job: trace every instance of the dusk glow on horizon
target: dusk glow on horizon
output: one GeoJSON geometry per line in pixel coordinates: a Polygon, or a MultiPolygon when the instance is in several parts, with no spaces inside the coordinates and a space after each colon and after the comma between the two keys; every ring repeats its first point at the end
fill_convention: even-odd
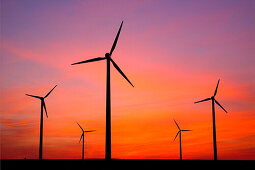
{"type": "Polygon", "coordinates": [[[255,160],[255,25],[255,0],[210,0],[206,1],[200,0],[185,1],[173,0],[146,0],[142,1],[130,0],[93,1],[73,0],[54,1],[50,0],[2,0],[1,4],[0,107],[0,159],[38,159],[41,102],[24,94],[44,96],[56,85],[56,89],[45,99],[48,115],[48,119],[44,113],[43,146],[43,159],[81,159],[81,143],[79,143],[81,131],[76,121],[86,130],[97,130],[92,133],[85,134],[85,159],[105,159],[106,73],[106,60],[72,66],[73,63],[97,57],[103,57],[110,51],[122,20],[123,24],[116,48],[111,56],[135,87],[132,87],[111,64],[111,134],[112,158],[125,159],[179,159],[179,138],[174,139],[178,131],[174,119],[184,129],[189,129],[193,131],[182,133],[182,159],[213,159],[212,103],[208,102],[194,104],[194,102],[213,96],[218,80],[220,79],[216,100],[229,112],[225,113],[217,104],[215,107],[218,160],[255,160]]]}

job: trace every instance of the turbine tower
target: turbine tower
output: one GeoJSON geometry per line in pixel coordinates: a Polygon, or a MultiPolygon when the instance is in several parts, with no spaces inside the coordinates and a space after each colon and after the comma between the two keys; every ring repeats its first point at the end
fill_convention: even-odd
{"type": "Polygon", "coordinates": [[[181,132],[184,131],[192,131],[190,130],[181,130],[179,126],[175,120],[174,121],[179,130],[174,139],[174,142],[177,137],[179,134],[180,146],[180,160],[182,160],[182,153],[181,140],[181,132]]]}
{"type": "Polygon", "coordinates": [[[114,42],[111,49],[110,53],[106,53],[105,56],[106,57],[99,57],[83,61],[71,64],[72,65],[80,64],[97,61],[106,60],[107,72],[106,92],[106,136],[105,155],[105,159],[111,159],[111,101],[110,82],[110,63],[114,64],[113,65],[126,80],[134,87],[133,85],[122,71],[118,66],[113,60],[111,57],[114,50],[116,46],[120,32],[122,27],[123,21],[122,21],[114,42]]]}
{"type": "Polygon", "coordinates": [[[45,95],[45,97],[42,97],[33,95],[25,94],[28,96],[36,98],[41,100],[41,111],[40,126],[40,135],[39,150],[39,159],[42,159],[42,155],[43,143],[43,108],[44,108],[47,119],[48,117],[46,107],[45,101],[44,100],[54,89],[57,85],[52,89],[52,90],[45,95]]]}
{"type": "Polygon", "coordinates": [[[82,150],[82,160],[84,160],[84,133],[92,132],[96,130],[84,131],[83,129],[79,123],[77,121],[76,123],[78,124],[82,131],[82,134],[79,141],[80,142],[82,138],[83,140],[83,144],[82,147],[83,145],[82,150]]]}
{"type": "Polygon", "coordinates": [[[195,102],[193,103],[198,103],[210,100],[212,101],[212,111],[213,127],[213,138],[214,154],[214,160],[217,160],[217,149],[216,136],[216,132],[215,117],[215,103],[219,106],[227,113],[227,112],[219,103],[215,98],[215,96],[216,96],[219,83],[220,79],[219,78],[217,85],[213,96],[209,98],[206,98],[206,99],[195,102]]]}

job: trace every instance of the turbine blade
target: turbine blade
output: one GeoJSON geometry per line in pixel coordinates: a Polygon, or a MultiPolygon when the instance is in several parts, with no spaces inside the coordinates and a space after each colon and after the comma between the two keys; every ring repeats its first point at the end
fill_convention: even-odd
{"type": "Polygon", "coordinates": [[[80,124],[77,122],[76,123],[78,124],[82,131],[84,131],[80,124]]]}
{"type": "Polygon", "coordinates": [[[119,29],[114,42],[113,44],[109,55],[111,56],[113,51],[114,51],[115,48],[119,37],[120,32],[122,27],[123,21],[122,22],[119,29]]]}
{"type": "Polygon", "coordinates": [[[227,112],[219,103],[216,99],[214,99],[217,105],[218,104],[227,114],[227,112]]]}
{"type": "Polygon", "coordinates": [[[206,99],[195,102],[193,103],[199,103],[204,101],[211,100],[211,98],[206,98],[206,99]]]}
{"type": "Polygon", "coordinates": [[[105,57],[98,57],[96,58],[95,58],[83,61],[71,64],[72,65],[80,64],[85,63],[91,62],[98,61],[106,59],[105,57]]]}
{"type": "Polygon", "coordinates": [[[79,144],[83,136],[83,132],[80,138],[79,142],[79,144]]]}
{"type": "Polygon", "coordinates": [[[44,98],[45,98],[54,90],[57,85],[55,85],[53,89],[49,92],[48,92],[44,98]]]}
{"type": "Polygon", "coordinates": [[[112,59],[110,59],[114,66],[125,79],[134,87],[133,85],[128,79],[122,71],[112,59]]]}
{"type": "Polygon", "coordinates": [[[174,139],[174,142],[180,132],[179,130],[174,139]]]}
{"type": "Polygon", "coordinates": [[[87,133],[88,132],[93,132],[97,130],[92,130],[88,131],[83,131],[87,133]]]}
{"type": "Polygon", "coordinates": [[[179,130],[181,130],[179,126],[175,120],[174,121],[179,130]]]}
{"type": "Polygon", "coordinates": [[[215,91],[214,96],[216,96],[219,83],[220,79],[219,78],[215,91]]]}
{"type": "Polygon", "coordinates": [[[36,98],[41,99],[41,98],[42,97],[33,95],[25,94],[28,96],[36,98]]]}
{"type": "Polygon", "coordinates": [[[46,107],[46,105],[44,101],[43,100],[43,105],[46,115],[47,119],[48,117],[46,107]]]}

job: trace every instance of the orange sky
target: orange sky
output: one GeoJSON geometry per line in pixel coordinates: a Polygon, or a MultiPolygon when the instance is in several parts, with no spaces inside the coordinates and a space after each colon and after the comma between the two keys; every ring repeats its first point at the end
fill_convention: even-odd
{"type": "Polygon", "coordinates": [[[49,118],[44,117],[44,128],[43,159],[80,159],[82,146],[79,142],[81,131],[75,121],[79,122],[86,130],[94,129],[97,131],[85,135],[85,158],[104,158],[105,146],[105,119],[106,61],[73,66],[69,64],[95,57],[104,56],[110,49],[120,24],[124,20],[118,43],[112,57],[133,84],[134,88],[111,66],[112,130],[112,158],[134,159],[136,158],[179,159],[179,140],[172,142],[178,130],[173,121],[174,118],[183,129],[192,129],[192,131],[182,133],[183,159],[213,159],[213,146],[211,102],[194,104],[195,101],[212,96],[219,78],[221,79],[216,98],[228,112],[228,115],[216,105],[216,119],[218,159],[255,159],[255,99],[254,38],[255,23],[250,21],[254,18],[253,1],[215,1],[206,3],[202,1],[185,2],[173,1],[127,1],[106,3],[97,1],[90,2],[77,0],[56,2],[48,1],[12,1],[2,0],[1,65],[1,86],[0,105],[1,159],[9,159],[38,158],[39,140],[40,100],[25,96],[26,93],[35,95],[44,96],[54,85],[58,85],[46,100],[46,104],[49,118]]]}

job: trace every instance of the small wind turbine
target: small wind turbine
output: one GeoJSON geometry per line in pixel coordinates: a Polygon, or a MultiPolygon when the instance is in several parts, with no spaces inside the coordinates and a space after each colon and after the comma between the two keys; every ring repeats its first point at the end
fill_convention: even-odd
{"type": "Polygon", "coordinates": [[[96,130],[84,131],[83,129],[79,123],[77,121],[76,123],[78,124],[82,131],[82,135],[81,135],[79,143],[80,142],[82,138],[83,140],[83,144],[82,147],[83,145],[82,150],[82,160],[84,160],[84,133],[92,132],[96,130]]]}
{"type": "Polygon", "coordinates": [[[44,108],[47,119],[48,117],[46,107],[45,101],[44,100],[54,89],[57,85],[52,89],[52,90],[45,95],[45,97],[42,97],[33,95],[25,94],[28,96],[36,98],[41,100],[41,111],[40,126],[40,136],[39,151],[39,159],[42,159],[42,151],[43,145],[42,147],[43,141],[43,108],[44,108]]]}
{"type": "Polygon", "coordinates": [[[120,32],[122,27],[123,21],[122,21],[114,42],[111,49],[110,53],[106,53],[105,56],[106,57],[99,57],[83,61],[71,64],[72,65],[80,64],[97,61],[106,60],[107,68],[107,73],[106,92],[106,136],[105,155],[105,159],[111,159],[111,101],[110,82],[110,63],[114,64],[113,65],[126,80],[134,87],[133,85],[122,71],[118,66],[113,60],[111,57],[114,50],[116,46],[120,32]]]}
{"type": "Polygon", "coordinates": [[[203,100],[195,102],[194,103],[204,102],[205,101],[211,100],[212,102],[212,110],[213,126],[213,137],[214,153],[214,160],[217,160],[217,149],[216,136],[216,132],[215,117],[215,108],[214,104],[216,103],[219,106],[227,113],[227,112],[219,103],[215,98],[215,96],[216,96],[219,83],[220,79],[219,78],[217,85],[213,96],[209,98],[207,98],[203,100]]]}
{"type": "Polygon", "coordinates": [[[174,139],[174,142],[177,137],[179,134],[180,146],[180,160],[182,160],[182,154],[181,141],[181,132],[184,131],[192,131],[190,130],[181,130],[179,126],[175,120],[174,121],[179,130],[174,139]]]}

